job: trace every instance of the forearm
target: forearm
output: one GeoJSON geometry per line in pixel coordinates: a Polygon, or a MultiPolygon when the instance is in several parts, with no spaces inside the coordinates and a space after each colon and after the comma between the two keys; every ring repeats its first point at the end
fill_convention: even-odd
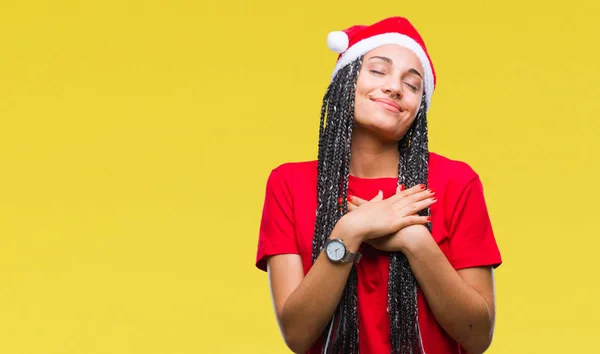
{"type": "Polygon", "coordinates": [[[417,245],[409,246],[404,250],[414,274],[421,288],[429,306],[439,324],[452,337],[471,354],[482,353],[490,346],[492,336],[494,317],[492,312],[484,298],[463,279],[451,265],[436,243],[432,239],[417,245]]]}
{"type": "MultiPolygon", "coordinates": [[[[337,264],[331,262],[323,251],[319,256],[300,284],[290,295],[284,305],[280,319],[283,335],[288,346],[297,353],[305,353],[318,339],[325,329],[337,307],[346,284],[352,265],[351,263],[337,264]]],[[[353,239],[347,239],[343,237],[341,228],[335,227],[330,238],[343,238],[349,251],[356,252],[360,245],[360,241],[353,239]]]]}

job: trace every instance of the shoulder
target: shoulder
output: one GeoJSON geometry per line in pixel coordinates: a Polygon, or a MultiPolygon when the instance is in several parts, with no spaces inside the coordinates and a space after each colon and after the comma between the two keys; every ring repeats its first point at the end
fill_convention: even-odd
{"type": "Polygon", "coordinates": [[[472,188],[483,189],[479,175],[471,165],[464,161],[449,158],[436,153],[430,153],[429,162],[429,182],[434,190],[443,191],[446,198],[450,200],[458,200],[464,192],[472,188]]]}
{"type": "Polygon", "coordinates": [[[272,171],[285,176],[301,175],[312,174],[316,174],[317,170],[317,160],[311,160],[309,161],[303,161],[285,162],[273,168],[272,171]]]}
{"type": "Polygon", "coordinates": [[[433,229],[441,239],[448,237],[449,242],[445,244],[445,253],[452,266],[456,269],[493,266],[497,267],[503,262],[495,239],[480,177],[468,163],[433,154],[430,159],[431,180],[438,184],[432,187],[436,192],[440,191],[440,203],[432,205],[432,215],[437,215],[441,227],[433,229]]]}
{"type": "Polygon", "coordinates": [[[302,161],[284,162],[274,167],[270,172],[268,179],[268,184],[275,184],[286,185],[290,190],[293,185],[301,185],[308,181],[316,180],[318,164],[316,160],[311,160],[309,161],[302,161]]]}
{"type": "Polygon", "coordinates": [[[461,190],[474,181],[479,180],[479,175],[468,162],[450,158],[430,151],[429,168],[429,175],[431,183],[442,185],[447,189],[457,189],[461,190]]]}

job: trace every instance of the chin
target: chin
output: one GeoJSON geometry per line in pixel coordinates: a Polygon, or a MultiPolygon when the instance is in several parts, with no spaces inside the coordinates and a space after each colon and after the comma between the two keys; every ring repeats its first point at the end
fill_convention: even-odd
{"type": "Polygon", "coordinates": [[[367,119],[357,119],[355,124],[362,128],[369,131],[383,140],[388,141],[399,141],[403,136],[408,128],[404,129],[403,124],[398,124],[402,121],[400,117],[393,117],[390,115],[378,115],[376,116],[372,116],[367,119]]]}
{"type": "Polygon", "coordinates": [[[391,132],[392,131],[380,130],[374,130],[373,133],[377,135],[382,142],[394,142],[396,143],[400,141],[403,136],[403,134],[399,134],[395,131],[391,132]]]}

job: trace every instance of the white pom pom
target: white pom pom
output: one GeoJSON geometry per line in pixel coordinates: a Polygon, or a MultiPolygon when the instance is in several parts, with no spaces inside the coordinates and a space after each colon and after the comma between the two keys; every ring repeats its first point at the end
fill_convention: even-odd
{"type": "Polygon", "coordinates": [[[327,42],[329,48],[334,52],[339,53],[343,53],[348,47],[349,43],[349,39],[346,33],[342,31],[336,31],[328,33],[327,42]]]}

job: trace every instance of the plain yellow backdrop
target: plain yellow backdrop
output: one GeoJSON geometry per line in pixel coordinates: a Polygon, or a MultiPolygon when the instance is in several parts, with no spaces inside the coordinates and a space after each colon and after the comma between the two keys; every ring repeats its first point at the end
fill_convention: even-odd
{"type": "Polygon", "coordinates": [[[272,310],[266,275],[253,267],[266,178],[271,169],[283,162],[316,159],[320,105],[336,56],[326,48],[326,33],[396,15],[407,16],[423,34],[438,74],[438,83],[430,113],[430,150],[469,163],[481,176],[504,264],[496,271],[498,312],[496,335],[489,353],[599,353],[598,214],[600,108],[597,101],[600,57],[597,43],[599,2],[579,0],[553,4],[542,1],[418,1],[408,2],[231,0],[111,1],[3,1],[0,10],[0,354],[97,354],[286,353],[272,310]]]}

